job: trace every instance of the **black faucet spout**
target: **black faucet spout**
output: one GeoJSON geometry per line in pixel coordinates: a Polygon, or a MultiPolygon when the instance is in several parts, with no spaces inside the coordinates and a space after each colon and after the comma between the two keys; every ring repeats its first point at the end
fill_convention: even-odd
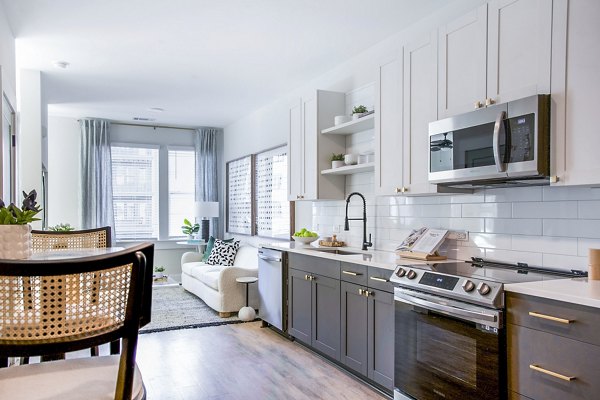
{"type": "Polygon", "coordinates": [[[363,231],[362,250],[367,250],[368,247],[372,247],[371,236],[370,234],[367,242],[366,231],[367,216],[366,213],[366,199],[360,192],[354,192],[347,196],[346,203],[345,226],[344,230],[349,232],[349,220],[363,220],[363,231]],[[362,200],[363,204],[363,218],[348,218],[348,208],[350,200],[355,195],[359,196],[362,200]]]}

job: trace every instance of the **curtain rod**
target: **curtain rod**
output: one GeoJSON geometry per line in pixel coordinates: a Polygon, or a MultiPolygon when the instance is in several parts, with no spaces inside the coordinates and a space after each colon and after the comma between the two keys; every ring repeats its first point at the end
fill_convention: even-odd
{"type": "MultiPolygon", "coordinates": [[[[120,122],[108,120],[109,121],[111,125],[133,126],[142,127],[148,127],[156,129],[156,128],[175,129],[186,130],[190,130],[194,131],[201,128],[194,128],[190,127],[188,128],[184,127],[172,126],[163,125],[141,124],[122,122],[120,122]]],[[[76,119],[79,123],[82,119],[76,119]]]]}

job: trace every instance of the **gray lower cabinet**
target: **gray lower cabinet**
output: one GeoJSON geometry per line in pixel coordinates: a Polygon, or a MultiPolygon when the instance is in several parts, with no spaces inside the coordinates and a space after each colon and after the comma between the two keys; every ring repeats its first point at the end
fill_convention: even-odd
{"type": "Polygon", "coordinates": [[[394,306],[392,293],[374,289],[342,281],[341,286],[342,326],[341,362],[351,369],[372,380],[386,389],[393,390],[394,356],[394,306]]]}
{"type": "Polygon", "coordinates": [[[300,270],[290,268],[288,281],[289,293],[288,315],[289,323],[288,333],[300,341],[336,360],[340,360],[340,284],[339,280],[300,270]]]}

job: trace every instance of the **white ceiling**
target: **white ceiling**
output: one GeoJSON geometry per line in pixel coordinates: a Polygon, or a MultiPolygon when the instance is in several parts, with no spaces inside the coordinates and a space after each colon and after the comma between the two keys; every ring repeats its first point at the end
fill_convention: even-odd
{"type": "Polygon", "coordinates": [[[224,126],[296,88],[448,3],[442,0],[119,0],[1,0],[17,40],[17,67],[42,70],[44,78],[44,90],[52,114],[78,117],[87,116],[129,121],[135,116],[156,118],[158,123],[198,126],[224,126]],[[67,70],[56,69],[51,63],[63,59],[71,64],[67,70]],[[165,108],[163,113],[149,112],[150,107],[165,108]]]}

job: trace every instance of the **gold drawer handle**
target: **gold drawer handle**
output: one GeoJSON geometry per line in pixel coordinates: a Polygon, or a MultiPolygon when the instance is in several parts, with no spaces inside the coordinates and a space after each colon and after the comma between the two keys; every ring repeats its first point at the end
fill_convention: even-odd
{"type": "Polygon", "coordinates": [[[529,365],[530,369],[531,369],[556,378],[566,381],[571,381],[576,379],[576,377],[572,376],[568,376],[557,373],[540,367],[539,366],[534,364],[529,365]]]}
{"type": "Polygon", "coordinates": [[[569,324],[575,322],[575,320],[571,320],[552,316],[538,313],[536,312],[528,312],[529,316],[548,320],[565,324],[569,324]]]}
{"type": "Polygon", "coordinates": [[[350,271],[342,270],[342,273],[345,274],[355,276],[363,275],[360,273],[358,273],[350,271]]]}
{"type": "Polygon", "coordinates": [[[375,277],[371,276],[370,279],[373,280],[381,282],[385,282],[386,283],[390,281],[388,280],[383,278],[375,277]]]}

